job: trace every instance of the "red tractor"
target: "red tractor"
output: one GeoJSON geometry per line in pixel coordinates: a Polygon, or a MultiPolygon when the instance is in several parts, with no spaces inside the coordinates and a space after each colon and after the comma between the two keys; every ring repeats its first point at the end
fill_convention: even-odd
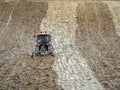
{"type": "Polygon", "coordinates": [[[45,32],[42,32],[34,36],[36,41],[35,47],[35,51],[32,53],[32,57],[34,54],[35,56],[46,55],[53,55],[53,48],[51,40],[51,35],[49,33],[45,32]]]}

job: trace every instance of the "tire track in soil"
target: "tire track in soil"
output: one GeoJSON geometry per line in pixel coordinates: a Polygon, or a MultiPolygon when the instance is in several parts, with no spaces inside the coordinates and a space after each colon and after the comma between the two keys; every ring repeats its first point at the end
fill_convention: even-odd
{"type": "Polygon", "coordinates": [[[113,20],[115,24],[116,32],[119,37],[120,35],[120,12],[119,14],[120,6],[120,2],[118,1],[111,2],[113,1],[106,2],[105,0],[105,2],[108,6],[113,16],[113,20]]]}

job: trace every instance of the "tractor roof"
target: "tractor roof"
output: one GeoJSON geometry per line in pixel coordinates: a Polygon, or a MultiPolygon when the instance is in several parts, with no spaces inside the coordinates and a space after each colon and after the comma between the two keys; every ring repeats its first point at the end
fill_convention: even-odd
{"type": "Polygon", "coordinates": [[[40,33],[38,34],[36,35],[38,36],[52,36],[48,33],[40,33]]]}

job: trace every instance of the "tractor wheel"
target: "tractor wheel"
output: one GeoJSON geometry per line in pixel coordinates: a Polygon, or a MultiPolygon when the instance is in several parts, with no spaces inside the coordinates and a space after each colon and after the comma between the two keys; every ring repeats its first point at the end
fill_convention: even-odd
{"type": "Polygon", "coordinates": [[[54,52],[51,52],[48,54],[54,57],[56,56],[52,53],[54,52]]]}
{"type": "Polygon", "coordinates": [[[31,58],[34,58],[34,55],[32,53],[31,58]]]}

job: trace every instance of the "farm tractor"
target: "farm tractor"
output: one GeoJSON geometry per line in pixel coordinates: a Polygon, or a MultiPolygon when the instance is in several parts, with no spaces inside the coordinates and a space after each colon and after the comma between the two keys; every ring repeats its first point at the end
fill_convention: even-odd
{"type": "Polygon", "coordinates": [[[34,53],[33,51],[32,53],[32,57],[35,56],[47,55],[51,55],[54,56],[53,51],[53,46],[51,40],[51,34],[50,34],[46,32],[40,32],[40,33],[34,36],[36,42],[35,47],[34,53]]]}

